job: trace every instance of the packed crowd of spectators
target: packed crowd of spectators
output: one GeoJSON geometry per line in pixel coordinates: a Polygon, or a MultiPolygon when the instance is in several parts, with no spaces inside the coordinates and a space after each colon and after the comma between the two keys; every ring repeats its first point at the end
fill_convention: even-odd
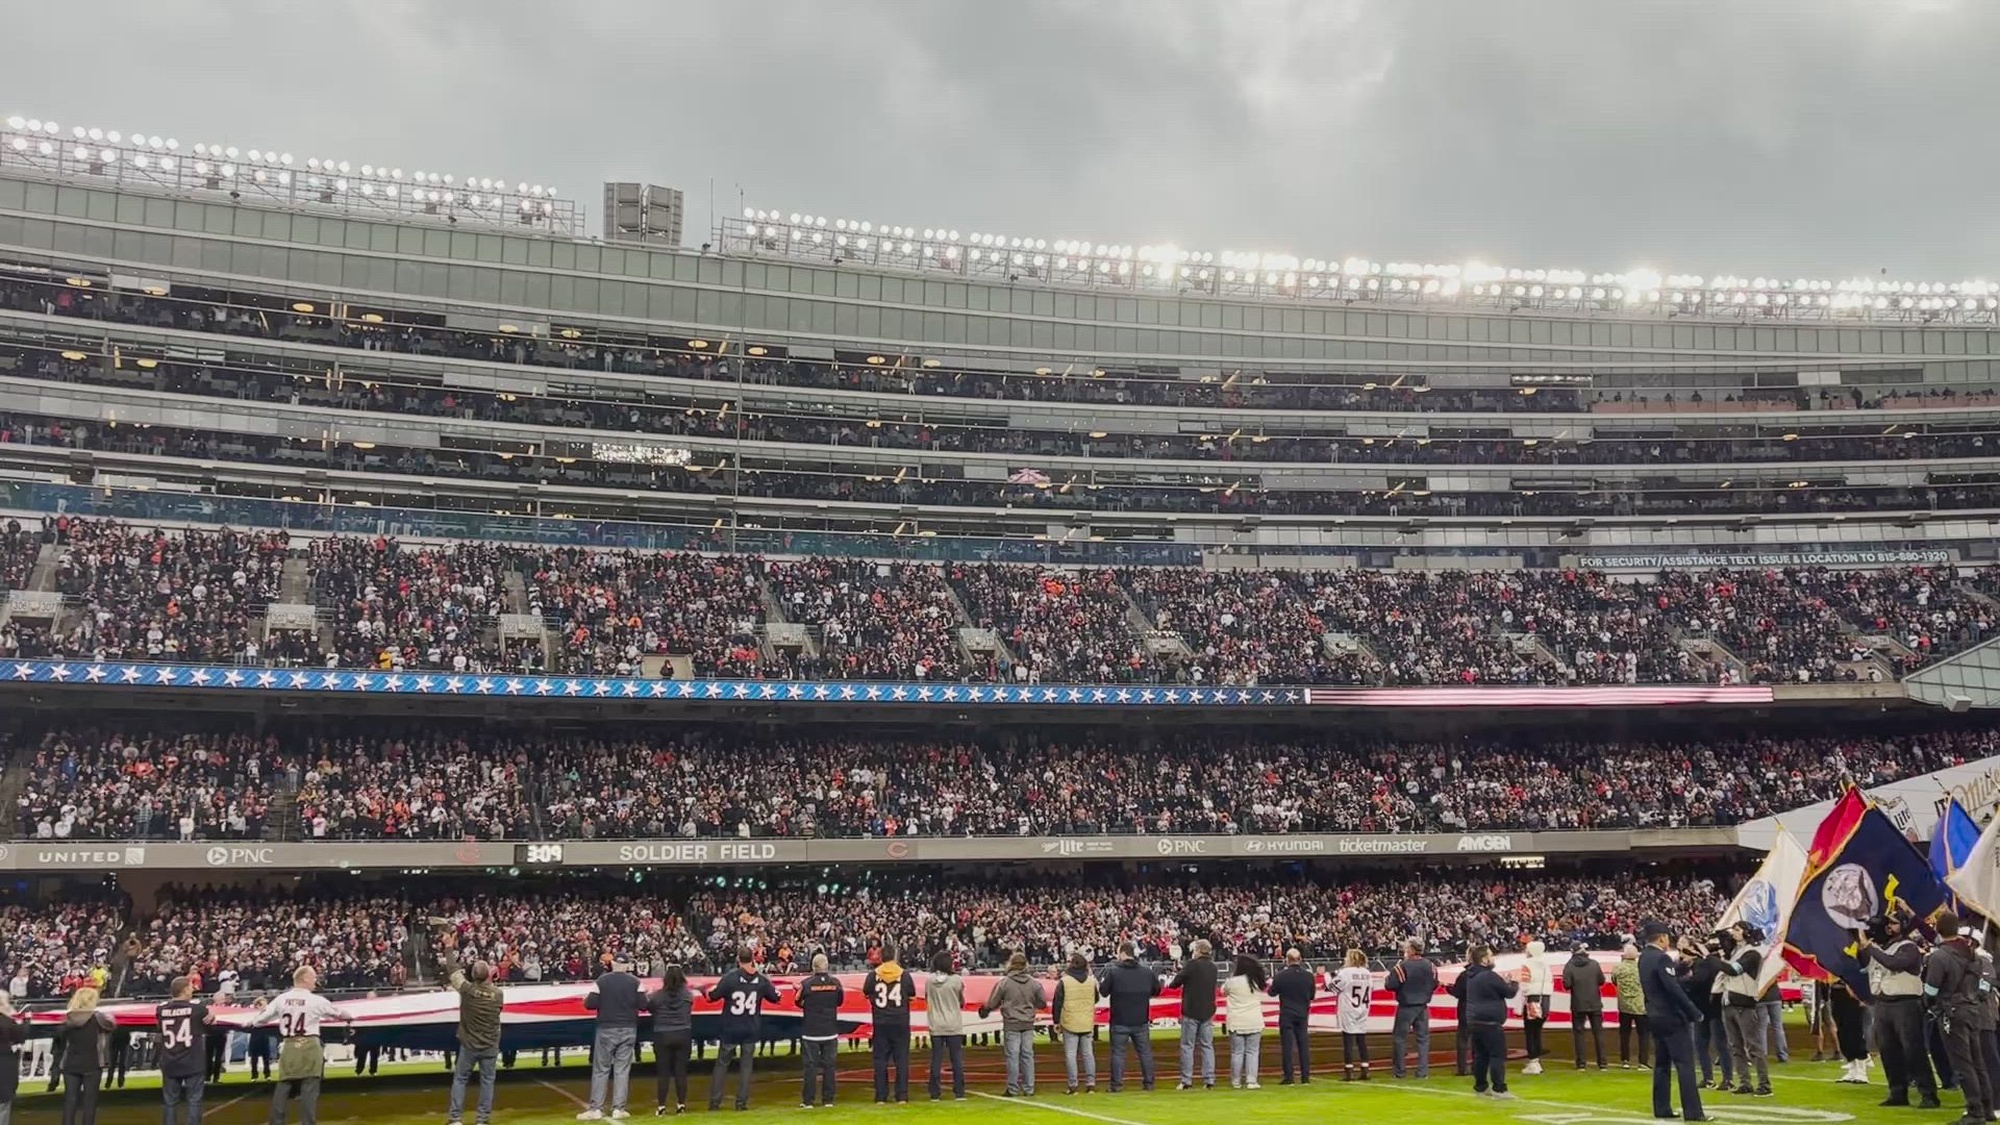
{"type": "Polygon", "coordinates": [[[432,956],[441,962],[448,953],[465,962],[482,959],[495,967],[498,981],[528,983],[595,980],[613,961],[632,964],[651,976],[666,964],[703,965],[702,944],[687,930],[676,904],[660,896],[553,891],[549,893],[490,894],[442,899],[425,907],[432,956]]]}
{"type": "Polygon", "coordinates": [[[333,656],[340,666],[386,670],[431,669],[470,672],[496,671],[502,667],[502,655],[492,627],[504,598],[502,573],[513,557],[501,548],[479,544],[458,544],[448,547],[414,547],[379,538],[328,538],[314,542],[308,558],[318,601],[334,613],[333,656]]]}
{"type": "Polygon", "coordinates": [[[387,730],[362,724],[338,732],[299,724],[251,734],[55,733],[25,757],[16,825],[23,839],[261,838],[273,798],[291,793],[296,821],[279,827],[306,839],[458,839],[1050,835],[1605,829],[1730,824],[1780,813],[1835,796],[1849,781],[1866,787],[2000,754],[2000,732],[1976,728],[1925,730],[1900,735],[1726,736],[1612,742],[1492,736],[1442,742],[1372,737],[1226,736],[1131,738],[1070,732],[925,736],[702,728],[655,734],[521,736],[450,724],[387,730]]]}
{"type": "Polygon", "coordinates": [[[94,970],[111,968],[128,907],[123,896],[106,889],[70,888],[61,900],[45,903],[12,902],[0,907],[0,982],[14,999],[59,995],[90,981],[94,970]]]}
{"type": "Polygon", "coordinates": [[[103,520],[64,517],[57,517],[57,590],[82,604],[75,628],[61,641],[65,653],[109,660],[232,662],[255,650],[251,623],[278,594],[283,563],[291,548],[287,533],[194,529],[172,532],[103,520]]]}
{"type": "Polygon", "coordinates": [[[794,738],[735,749],[695,735],[663,743],[593,743],[554,754],[546,821],[551,834],[569,837],[999,835],[1146,833],[1422,832],[1479,829],[1597,829],[1729,824],[1779,813],[1836,795],[1848,781],[1868,786],[2000,753],[2000,734],[1982,731],[1889,738],[1758,738],[1656,743],[1470,741],[1456,744],[1397,742],[1309,745],[1272,741],[1191,740],[1144,746],[1058,738],[974,741],[794,738]]]}
{"type": "Polygon", "coordinates": [[[17,520],[9,518],[0,524],[0,591],[8,591],[26,589],[43,545],[41,533],[37,529],[25,527],[17,520]]]}
{"type": "Polygon", "coordinates": [[[1026,683],[1097,682],[1157,682],[1163,674],[1159,663],[1134,630],[1128,615],[1132,604],[1112,573],[1102,570],[1071,574],[1026,567],[986,564],[949,567],[950,580],[974,626],[992,630],[1012,658],[1008,666],[996,669],[996,678],[1026,683]]]}
{"type": "Polygon", "coordinates": [[[192,971],[211,986],[230,980],[241,991],[266,994],[291,987],[293,971],[307,963],[318,969],[323,989],[393,988],[408,978],[405,951],[413,918],[411,903],[403,897],[360,889],[338,894],[327,890],[171,887],[162,890],[155,914],[136,924],[126,954],[125,996],[164,995],[172,978],[192,971]]]}
{"type": "Polygon", "coordinates": [[[647,655],[688,655],[695,676],[748,676],[757,674],[765,613],[757,558],[686,553],[645,553],[556,549],[525,556],[530,612],[547,620],[562,639],[553,671],[575,674],[635,674],[647,655]]]}
{"type": "Polygon", "coordinates": [[[1063,963],[1073,953],[1102,964],[1127,943],[1138,943],[1143,961],[1180,962],[1195,939],[1206,939],[1225,957],[1238,952],[1273,960],[1295,947],[1314,960],[1336,960],[1349,948],[1391,957],[1403,940],[1415,937],[1436,953],[1460,953],[1472,943],[1513,950],[1532,937],[1557,950],[1578,942],[1613,950],[1648,917],[1691,926],[1716,917],[1728,894],[1711,879],[1692,877],[1583,876],[1405,871],[1351,882],[1282,877],[1151,875],[1039,875],[1017,881],[920,879],[822,893],[819,887],[776,890],[717,890],[695,896],[687,911],[706,931],[707,963],[724,965],[737,947],[757,948],[770,964],[797,967],[819,950],[837,964],[858,967],[877,959],[883,942],[898,943],[907,962],[945,951],[972,968],[997,969],[1018,949],[1037,967],[1063,963]]]}
{"type": "Polygon", "coordinates": [[[934,565],[814,557],[794,562],[769,564],[764,571],[787,621],[808,625],[817,631],[818,662],[801,662],[802,678],[923,681],[934,680],[956,681],[964,677],[965,663],[957,633],[961,618],[942,571],[934,565]]]}
{"type": "MultiPolygon", "coordinates": [[[[279,594],[285,561],[300,554],[284,532],[160,531],[129,524],[61,516],[47,530],[58,546],[56,585],[75,600],[59,622],[12,620],[0,625],[0,656],[268,662],[405,670],[645,675],[648,658],[684,657],[694,675],[776,678],[1250,685],[1715,682],[1827,682],[1899,673],[1989,639],[2000,616],[2000,569],[1936,566],[1851,571],[1814,567],[1673,570],[1625,579],[1585,570],[1275,570],[895,563],[821,558],[772,563],[753,556],[411,545],[385,538],[320,539],[302,552],[320,607],[332,617],[330,653],[310,631],[262,631],[259,615],[279,594]],[[556,631],[549,651],[533,636],[502,643],[494,626],[512,578],[525,590],[525,609],[556,631]],[[767,604],[815,638],[805,650],[766,644],[767,604]],[[991,630],[1001,650],[969,657],[958,633],[965,624],[991,630]]],[[[31,567],[39,534],[19,527],[0,538],[0,562],[31,567]]]]}
{"type": "Polygon", "coordinates": [[[271,796],[290,766],[275,736],[257,736],[246,732],[171,734],[155,733],[140,729],[80,730],[47,734],[36,748],[15,759],[23,764],[16,802],[16,831],[21,839],[262,839],[271,796]]]}
{"type": "Polygon", "coordinates": [[[476,747],[463,733],[415,732],[387,737],[336,736],[309,740],[303,751],[295,805],[302,839],[520,839],[534,836],[535,820],[527,783],[529,753],[526,745],[482,740],[476,747]]]}
{"type": "Polygon", "coordinates": [[[1327,620],[1299,597],[1294,584],[1281,572],[1178,569],[1130,569],[1118,575],[1161,632],[1178,636],[1190,651],[1181,677],[1195,683],[1243,684],[1367,683],[1376,664],[1357,650],[1333,651],[1326,646],[1327,620]]]}
{"type": "Polygon", "coordinates": [[[418,974],[434,977],[447,959],[488,961],[503,984],[589,981],[617,962],[651,977],[672,963],[694,972],[722,972],[746,946],[779,973],[804,973],[814,953],[825,952],[836,969],[864,969],[892,942],[912,964],[946,952],[968,971],[995,971],[1019,950],[1039,969],[1078,954],[1102,964],[1133,942],[1146,961],[1180,962],[1196,939],[1210,940],[1219,955],[1276,959],[1291,947],[1318,961],[1336,960],[1348,947],[1386,958],[1413,937],[1435,956],[1454,957],[1474,943],[1514,950],[1534,938],[1557,950],[1578,943],[1610,951],[1654,917],[1698,933],[1716,916],[1741,872],[1723,868],[1638,873],[1610,868],[1594,871],[1396,870],[1361,876],[1262,868],[1197,874],[1170,867],[1139,873],[1101,868],[984,874],[831,872],[766,880],[691,876],[639,888],[586,878],[524,882],[476,895],[440,880],[299,881],[276,887],[167,886],[137,911],[114,892],[88,891],[66,900],[0,907],[0,964],[16,997],[59,995],[101,971],[123,996],[159,996],[176,975],[196,974],[204,989],[248,997],[284,989],[297,966],[312,964],[326,990],[396,989],[418,974]]]}

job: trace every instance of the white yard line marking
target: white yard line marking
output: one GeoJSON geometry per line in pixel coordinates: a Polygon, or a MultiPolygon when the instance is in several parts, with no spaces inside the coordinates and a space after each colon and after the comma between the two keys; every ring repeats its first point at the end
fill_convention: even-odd
{"type": "MultiPolygon", "coordinates": [[[[1766,1103],[1744,1105],[1733,1101],[1719,1104],[1705,1097],[1704,1112],[1709,1116],[1724,1119],[1743,1119],[1757,1121],[1785,1120],[1804,1122],[1836,1122],[1852,1120],[1852,1115],[1835,1110],[1777,1106],[1766,1103]]],[[[1512,1104],[1548,1107],[1597,1113],[1622,1112],[1603,1105],[1549,1100],[1522,1096],[1517,1093],[1512,1104]]],[[[1473,1091],[1415,1085],[1391,1084],[1388,1089],[1417,1093],[1465,1098],[1478,1097],[1473,1091]]],[[[1647,1090],[1648,1106],[1634,1112],[1642,1116],[1650,1116],[1650,1089],[1647,1090]]]]}
{"type": "Polygon", "coordinates": [[[1008,1098],[977,1091],[970,1091],[974,1096],[1022,1108],[1038,1109],[1092,1120],[1112,1125],[1147,1125],[1142,1122],[1100,1114],[1057,1104],[1024,1098],[1008,1098]]]}
{"type": "Polygon", "coordinates": [[[203,1114],[214,1113],[219,1113],[245,1100],[249,1095],[243,1094],[215,1106],[206,1106],[203,1114]]]}
{"type": "Polygon", "coordinates": [[[557,1084],[544,1079],[537,1079],[538,1084],[556,1092],[576,1105],[582,1107],[588,1108],[587,1101],[557,1084]]]}

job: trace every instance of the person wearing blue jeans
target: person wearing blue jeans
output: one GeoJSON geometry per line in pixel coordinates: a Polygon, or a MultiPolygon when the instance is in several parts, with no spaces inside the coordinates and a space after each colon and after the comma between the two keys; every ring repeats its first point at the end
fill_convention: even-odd
{"type": "Polygon", "coordinates": [[[996,1010],[1001,1013],[1007,1096],[1032,1096],[1035,1085],[1034,1035],[1039,1012],[1048,1006],[1047,997],[1040,983],[1028,972],[1025,954],[1017,951],[1009,958],[1007,975],[993,987],[979,1010],[981,1019],[986,1019],[996,1010]]]}
{"type": "MultiPolygon", "coordinates": [[[[476,1071],[479,1077],[479,1090],[474,1119],[480,1125],[486,1125],[491,1119],[494,1100],[498,1052],[495,1048],[471,1049],[461,1046],[456,1057],[453,1077],[449,1093],[447,1114],[449,1122],[461,1121],[470,1076],[476,1071]]],[[[615,1099],[614,1104],[622,1103],[622,1099],[615,1099]]]]}
{"type": "Polygon", "coordinates": [[[1137,1056],[1142,1088],[1149,1091],[1154,1087],[1155,1063],[1152,1050],[1150,1026],[1127,1026],[1113,1025],[1110,1030],[1110,1090],[1115,1093],[1123,1088],[1126,1065],[1126,1043],[1130,1043],[1137,1056]]]}
{"type": "Polygon", "coordinates": [[[1117,1093],[1123,1086],[1127,1042],[1131,1044],[1138,1058],[1143,1089],[1151,1090],[1155,1083],[1155,1069],[1151,1040],[1151,1001],[1163,991],[1163,978],[1138,961],[1139,948],[1135,942],[1123,948],[1121,959],[1104,971],[1099,980],[1100,992],[1109,999],[1110,1045],[1110,1090],[1117,1093]]]}
{"type": "Polygon", "coordinates": [[[1181,1018],[1179,1024],[1179,1089],[1190,1089],[1194,1085],[1197,1060],[1200,1068],[1200,1078],[1205,1088],[1213,1088],[1215,1079],[1215,1018],[1218,971],[1211,957],[1212,946],[1205,940],[1197,940],[1191,947],[1192,959],[1179,970],[1167,988],[1181,992],[1181,1018]]]}
{"type": "Polygon", "coordinates": [[[1783,1004],[1778,985],[1775,981],[1765,995],[1760,998],[1759,1007],[1765,1011],[1767,1023],[1775,1039],[1771,1054],[1780,1064],[1789,1063],[1789,1047],[1783,1021],[1783,1004]]]}

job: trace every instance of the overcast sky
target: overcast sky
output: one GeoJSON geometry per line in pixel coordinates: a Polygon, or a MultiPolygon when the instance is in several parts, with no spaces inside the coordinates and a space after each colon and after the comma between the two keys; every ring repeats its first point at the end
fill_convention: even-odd
{"type": "Polygon", "coordinates": [[[890,223],[1139,244],[1550,267],[1843,277],[1883,269],[1905,278],[2000,277],[2000,3],[1995,0],[1261,0],[461,0],[74,0],[9,5],[0,39],[0,118],[10,114],[368,162],[552,183],[587,207],[595,231],[602,180],[643,178],[687,191],[690,244],[717,214],[748,204],[890,223]]]}

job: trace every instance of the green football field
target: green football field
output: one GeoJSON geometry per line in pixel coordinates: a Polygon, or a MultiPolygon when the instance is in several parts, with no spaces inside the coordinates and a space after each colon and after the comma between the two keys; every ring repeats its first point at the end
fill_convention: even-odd
{"type": "MultiPolygon", "coordinates": [[[[875,1106],[867,1051],[842,1052],[840,1106],[810,1114],[860,1122],[962,1123],[976,1115],[983,1125],[1061,1125],[1064,1120],[1117,1125],[1204,1125],[1329,1120],[1453,1125],[1509,1121],[1548,1125],[1636,1125],[1650,1121],[1650,1073],[1638,1071],[1577,1072],[1565,1061],[1538,1076],[1521,1076],[1518,1060],[1508,1069],[1516,1102],[1497,1102],[1473,1096],[1468,1079],[1454,1077],[1448,1064],[1423,1083],[1379,1077],[1363,1085],[1339,1082],[1337,1039],[1315,1036],[1317,1077],[1309,1087],[1278,1086],[1276,1039],[1266,1039],[1260,1091],[1226,1089],[1226,1044],[1217,1044],[1225,1084],[1216,1090],[1173,1090],[1175,1055],[1170,1039],[1157,1044],[1164,1080],[1155,1092],[1138,1091],[1136,1080],[1120,1095],[1105,1093],[1106,1063],[1100,1043],[1098,1094],[1065,1096],[1060,1056],[1046,1043],[1038,1055],[1038,1089],[1034,1099],[1002,1099],[1000,1059],[994,1050],[969,1051],[970,1097],[963,1103],[927,1100],[927,1060],[919,1048],[910,1105],[875,1106]]],[[[1884,1094],[1878,1067],[1871,1087],[1836,1085],[1840,1065],[1803,1062],[1809,1051],[1786,1066],[1772,1065],[1775,1098],[1758,1099],[1704,1092],[1708,1115],[1726,1123],[1798,1125],[1953,1120],[1963,1104],[1950,1092],[1941,1111],[1878,1108],[1884,1094]]],[[[328,1079],[319,1107],[322,1122],[441,1125],[449,1079],[434,1062],[398,1065],[366,1080],[336,1070],[328,1079]]],[[[539,1125],[572,1120],[587,1094],[588,1073],[579,1065],[547,1070],[532,1065],[532,1053],[500,1081],[494,1120],[512,1125],[539,1125]]],[[[725,1097],[723,1112],[730,1120],[754,1123],[799,1117],[797,1060],[782,1053],[760,1061],[751,1111],[737,1115],[725,1097]]],[[[253,1125],[267,1118],[270,1088],[235,1071],[208,1092],[206,1120],[217,1125],[253,1125]]],[[[155,1082],[105,1094],[98,1118],[105,1125],[155,1125],[161,1117],[155,1082]]],[[[43,1093],[43,1081],[30,1080],[15,1108],[15,1123],[58,1121],[60,1099],[43,1093]]],[[[652,1119],[654,1088],[650,1063],[635,1068],[631,1104],[634,1121],[652,1119]]],[[[706,1113],[707,1069],[697,1063],[691,1084],[690,1117],[706,1113]]]]}

